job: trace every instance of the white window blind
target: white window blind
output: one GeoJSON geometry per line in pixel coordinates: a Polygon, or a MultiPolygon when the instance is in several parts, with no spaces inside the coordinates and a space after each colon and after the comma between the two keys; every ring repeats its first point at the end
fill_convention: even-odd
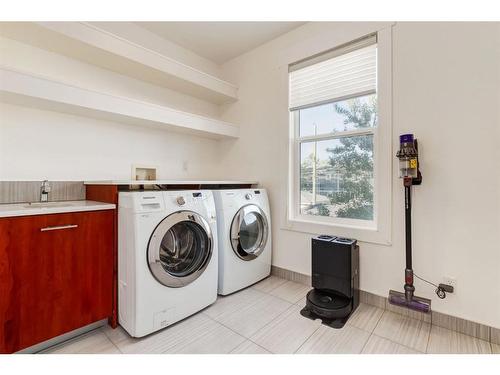
{"type": "Polygon", "coordinates": [[[306,107],[340,100],[355,96],[364,95],[376,92],[377,76],[376,36],[371,36],[296,63],[289,66],[289,94],[289,110],[295,110],[306,107]]]}

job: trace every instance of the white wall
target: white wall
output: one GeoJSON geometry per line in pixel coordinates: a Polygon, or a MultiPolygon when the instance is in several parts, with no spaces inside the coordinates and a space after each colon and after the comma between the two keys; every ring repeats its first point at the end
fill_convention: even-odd
{"type": "MultiPolygon", "coordinates": [[[[442,301],[436,299],[432,289],[417,281],[417,294],[433,298],[434,310],[500,327],[500,177],[499,173],[500,149],[500,30],[498,24],[400,23],[394,27],[393,52],[393,149],[387,151],[394,155],[399,134],[411,131],[417,135],[421,144],[423,185],[414,189],[414,269],[422,276],[439,282],[444,275],[455,276],[458,280],[457,293],[442,301]]],[[[241,138],[237,141],[219,141],[4,104],[0,104],[0,180],[41,180],[128,179],[132,163],[159,165],[159,178],[211,178],[256,179],[269,189],[273,219],[274,265],[310,275],[310,235],[283,229],[286,199],[286,175],[288,168],[287,64],[388,25],[368,23],[309,23],[225,64],[223,72],[227,79],[239,85],[239,102],[222,107],[224,119],[241,125],[241,138]]],[[[42,50],[1,39],[0,63],[93,89],[135,98],[215,117],[220,109],[215,105],[42,50]]],[[[393,222],[392,246],[361,243],[361,289],[385,296],[389,288],[401,289],[404,269],[402,192],[394,158],[393,181],[393,222]]]]}
{"type": "MultiPolygon", "coordinates": [[[[218,143],[214,140],[143,127],[138,127],[12,105],[0,103],[0,180],[39,180],[43,179],[62,180],[130,179],[132,164],[158,165],[158,177],[163,179],[188,178],[210,178],[218,159],[218,143]]],[[[0,37],[0,64],[12,68],[98,91],[145,101],[207,116],[217,116],[220,110],[217,105],[109,71],[101,68],[9,39],[0,37]]]]}
{"type": "MultiPolygon", "coordinates": [[[[384,151],[395,154],[399,133],[414,132],[420,141],[423,185],[415,188],[414,201],[414,270],[421,276],[441,283],[444,275],[458,278],[456,293],[443,301],[437,299],[431,287],[416,281],[417,294],[433,299],[434,310],[494,326],[500,327],[500,180],[499,176],[500,146],[500,30],[499,24],[449,23],[399,23],[393,27],[393,149],[384,151]]],[[[256,179],[269,189],[273,219],[273,265],[310,275],[310,234],[284,230],[288,157],[287,64],[360,36],[383,26],[379,24],[359,23],[316,23],[303,26],[227,63],[223,67],[228,79],[239,85],[239,102],[224,107],[223,119],[238,123],[242,127],[240,140],[222,147],[223,161],[221,170],[231,170],[235,178],[256,179]]],[[[402,289],[404,262],[404,227],[402,183],[397,177],[396,157],[394,160],[392,201],[393,205],[392,246],[361,243],[361,288],[385,297],[389,289],[402,289]]]]}
{"type": "Polygon", "coordinates": [[[156,166],[158,179],[210,179],[217,162],[217,141],[155,129],[115,123],[59,113],[0,103],[0,180],[10,181],[43,180],[43,179],[69,181],[123,179],[131,179],[131,164],[156,166]]]}

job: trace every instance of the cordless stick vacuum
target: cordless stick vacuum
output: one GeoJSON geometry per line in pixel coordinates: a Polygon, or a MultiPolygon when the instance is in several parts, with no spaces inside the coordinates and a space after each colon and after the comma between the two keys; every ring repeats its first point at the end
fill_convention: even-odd
{"type": "Polygon", "coordinates": [[[406,263],[405,276],[404,293],[391,290],[390,289],[388,299],[391,304],[426,313],[430,312],[431,308],[431,300],[415,296],[414,293],[415,289],[414,285],[414,273],[412,267],[411,208],[411,189],[412,185],[420,185],[422,181],[422,177],[419,169],[418,156],[418,145],[412,134],[405,134],[400,136],[400,148],[396,155],[399,160],[400,178],[402,178],[405,190],[405,225],[406,247],[406,263]]]}

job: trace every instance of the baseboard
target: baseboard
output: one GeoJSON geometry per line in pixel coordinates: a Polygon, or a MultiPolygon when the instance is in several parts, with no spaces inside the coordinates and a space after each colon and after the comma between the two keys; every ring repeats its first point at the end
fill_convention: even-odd
{"type": "MultiPolygon", "coordinates": [[[[378,307],[401,315],[408,316],[415,319],[424,321],[437,326],[445,328],[500,345],[500,329],[478,323],[442,313],[433,311],[429,314],[424,313],[411,310],[389,304],[387,298],[366,291],[360,290],[360,301],[366,304],[373,305],[378,307]]],[[[271,269],[271,274],[288,280],[297,282],[306,285],[311,286],[311,277],[300,273],[281,268],[273,265],[271,269]]]]}
{"type": "Polygon", "coordinates": [[[284,279],[300,283],[306,285],[311,286],[311,276],[305,275],[297,272],[291,271],[272,265],[271,268],[271,274],[284,279]]]}
{"type": "Polygon", "coordinates": [[[85,326],[61,335],[48,340],[30,347],[21,350],[15,353],[18,354],[30,354],[43,352],[45,350],[51,348],[67,341],[75,338],[94,330],[104,326],[107,324],[107,319],[103,319],[85,326]]]}

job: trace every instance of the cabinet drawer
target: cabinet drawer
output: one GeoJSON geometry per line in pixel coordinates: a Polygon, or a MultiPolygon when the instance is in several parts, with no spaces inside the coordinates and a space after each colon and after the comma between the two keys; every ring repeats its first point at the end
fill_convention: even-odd
{"type": "Polygon", "coordinates": [[[0,219],[0,310],[0,352],[13,352],[46,340],[107,317],[111,315],[112,304],[113,255],[114,233],[114,210],[44,215],[0,219]]]}

